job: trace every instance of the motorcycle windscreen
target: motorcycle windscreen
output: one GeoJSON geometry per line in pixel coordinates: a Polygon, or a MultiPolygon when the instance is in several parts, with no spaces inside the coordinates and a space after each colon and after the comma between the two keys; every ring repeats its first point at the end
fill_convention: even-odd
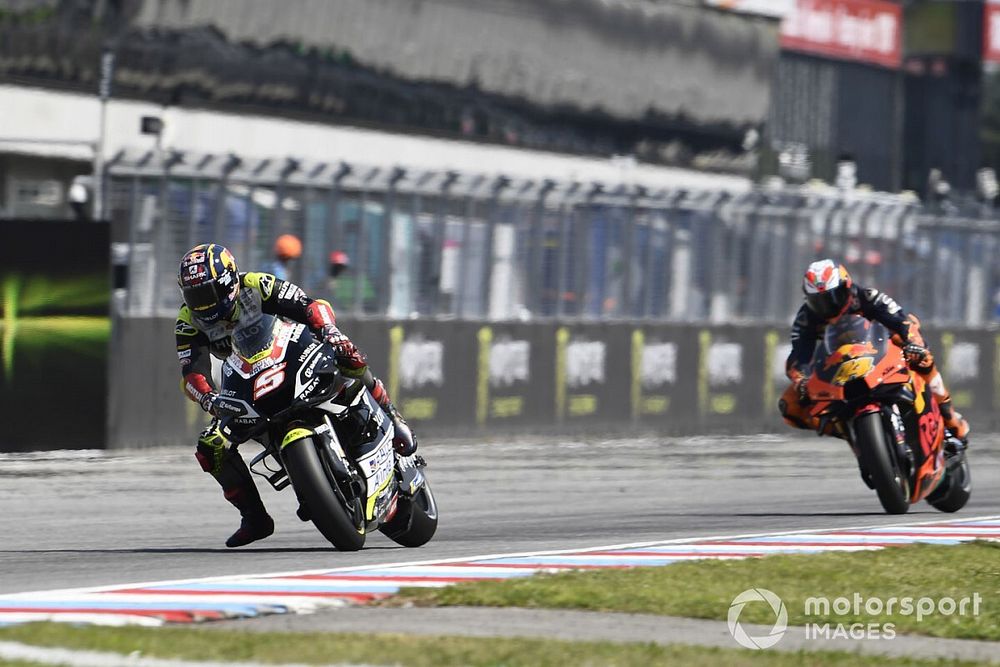
{"type": "Polygon", "coordinates": [[[885,327],[862,316],[853,314],[843,316],[828,326],[816,353],[813,366],[815,376],[825,382],[837,387],[842,387],[852,380],[866,377],[889,352],[888,348],[891,344],[891,334],[885,327]]]}
{"type": "Polygon", "coordinates": [[[274,338],[274,330],[279,321],[272,315],[264,314],[255,323],[245,326],[239,327],[233,332],[232,336],[234,351],[245,360],[251,360],[272,349],[274,338]]]}
{"type": "Polygon", "coordinates": [[[866,352],[856,351],[860,354],[865,353],[879,355],[884,354],[886,350],[886,345],[890,342],[891,334],[881,323],[869,320],[861,315],[855,314],[849,314],[841,317],[827,326],[820,347],[817,351],[817,361],[821,355],[825,358],[843,351],[841,348],[846,345],[862,345],[866,352]]]}

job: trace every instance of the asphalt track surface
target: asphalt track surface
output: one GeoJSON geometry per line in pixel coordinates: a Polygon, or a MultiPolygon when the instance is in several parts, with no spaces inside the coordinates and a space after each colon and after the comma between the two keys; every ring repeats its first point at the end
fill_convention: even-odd
{"type": "Polygon", "coordinates": [[[974,488],[971,503],[957,515],[944,515],[923,503],[904,517],[883,515],[874,494],[862,484],[853,458],[843,441],[807,436],[720,436],[688,438],[569,439],[521,437],[515,440],[423,442],[422,449],[440,506],[441,522],[436,539],[421,549],[404,549],[376,533],[361,553],[334,552],[313,527],[296,519],[292,489],[275,494],[261,478],[259,486],[278,527],[273,537],[238,550],[225,549],[223,541],[238,524],[238,515],[222,498],[218,487],[197,465],[191,448],[126,452],[66,452],[0,455],[0,594],[61,588],[313,569],[603,545],[691,537],[871,525],[1000,514],[1000,436],[976,437],[971,454],[974,488]]]}

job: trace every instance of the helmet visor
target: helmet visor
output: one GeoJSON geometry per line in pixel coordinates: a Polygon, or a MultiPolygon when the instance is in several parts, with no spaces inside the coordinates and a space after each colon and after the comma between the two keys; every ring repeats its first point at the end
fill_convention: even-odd
{"type": "Polygon", "coordinates": [[[846,304],[847,298],[847,290],[842,286],[828,291],[806,295],[806,304],[812,311],[822,318],[829,319],[839,314],[843,309],[846,304]]]}
{"type": "Polygon", "coordinates": [[[220,287],[214,280],[198,285],[183,288],[182,290],[185,303],[194,311],[206,311],[218,305],[221,300],[220,287]]]}
{"type": "Polygon", "coordinates": [[[229,290],[213,280],[202,284],[182,288],[183,299],[191,310],[195,318],[205,322],[213,322],[228,315],[235,303],[235,299],[230,297],[229,290]]]}

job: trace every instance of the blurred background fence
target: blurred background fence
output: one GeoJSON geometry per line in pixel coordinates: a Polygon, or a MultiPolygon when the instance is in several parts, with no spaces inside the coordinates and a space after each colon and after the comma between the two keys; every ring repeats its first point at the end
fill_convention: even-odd
{"type": "Polygon", "coordinates": [[[800,277],[808,262],[827,255],[847,264],[859,282],[885,290],[927,322],[979,326],[999,320],[1000,265],[990,261],[1000,248],[1000,227],[992,212],[922,205],[912,197],[820,186],[800,186],[740,191],[661,189],[623,185],[611,190],[596,182],[528,181],[453,172],[424,172],[342,163],[301,163],[288,159],[261,160],[148,152],[119,156],[111,167],[107,195],[113,224],[119,229],[116,261],[127,271],[126,290],[119,290],[115,310],[125,317],[170,317],[179,305],[174,265],[192,245],[212,240],[231,247],[243,270],[266,270],[273,265],[272,244],[279,234],[291,233],[303,240],[303,256],[288,266],[289,276],[312,294],[331,299],[338,311],[354,319],[380,316],[504,320],[567,319],[724,323],[787,322],[801,302],[800,277]],[[348,268],[334,278],[331,273],[331,254],[346,255],[348,268]]]}

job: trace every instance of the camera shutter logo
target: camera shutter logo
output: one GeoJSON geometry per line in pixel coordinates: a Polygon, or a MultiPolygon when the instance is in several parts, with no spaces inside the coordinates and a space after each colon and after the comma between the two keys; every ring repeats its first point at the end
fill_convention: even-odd
{"type": "Polygon", "coordinates": [[[732,602],[728,612],[728,627],[731,634],[738,644],[746,648],[755,650],[770,648],[779,642],[786,632],[787,626],[787,610],[782,600],[774,593],[766,589],[754,588],[742,592],[732,602]],[[775,616],[775,622],[770,632],[764,635],[756,636],[749,635],[740,623],[739,619],[744,607],[750,602],[763,602],[769,605],[775,616]]]}

